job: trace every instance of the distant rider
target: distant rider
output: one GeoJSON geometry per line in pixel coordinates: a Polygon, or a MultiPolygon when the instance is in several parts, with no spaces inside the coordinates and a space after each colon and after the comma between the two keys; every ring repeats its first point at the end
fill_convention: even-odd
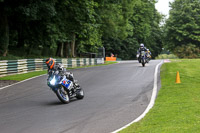
{"type": "Polygon", "coordinates": [[[141,51],[145,51],[147,54],[147,51],[146,46],[145,48],[143,43],[141,43],[139,48],[137,52],[137,55],[139,63],[141,63],[141,51]]]}
{"type": "Polygon", "coordinates": [[[150,61],[151,57],[151,53],[149,49],[147,49],[147,53],[148,63],[150,61]]]}
{"type": "Polygon", "coordinates": [[[71,72],[67,72],[66,69],[65,67],[64,69],[64,67],[61,63],[55,64],[55,62],[53,58],[50,58],[46,59],[46,64],[48,68],[48,80],[51,75],[53,71],[54,72],[58,71],[60,73],[58,73],[61,77],[66,76],[66,78],[67,78],[73,82],[74,82],[74,78],[72,73],[71,72]]]}
{"type": "Polygon", "coordinates": [[[146,61],[148,64],[151,58],[151,53],[149,49],[147,49],[146,55],[147,59],[146,61]]]}

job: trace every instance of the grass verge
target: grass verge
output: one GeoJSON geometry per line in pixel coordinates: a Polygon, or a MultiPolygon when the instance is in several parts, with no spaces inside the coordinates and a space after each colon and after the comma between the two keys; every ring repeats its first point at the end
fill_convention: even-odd
{"type": "MultiPolygon", "coordinates": [[[[47,74],[47,70],[42,70],[44,71],[38,71],[32,72],[21,74],[12,75],[3,77],[0,77],[0,80],[13,80],[20,81],[30,78],[44,74],[47,74]]],[[[117,63],[118,62],[112,62],[106,61],[104,62],[106,63],[97,65],[85,66],[70,68],[66,68],[69,69],[73,69],[82,68],[91,67],[98,66],[109,65],[117,63]]]]}
{"type": "Polygon", "coordinates": [[[159,92],[154,106],[146,116],[142,120],[138,122],[133,124],[127,128],[121,131],[120,133],[181,133],[185,132],[190,133],[199,133],[200,131],[200,79],[199,75],[200,71],[199,69],[200,63],[200,59],[192,59],[194,60],[187,59],[182,60],[170,60],[173,62],[163,64],[161,68],[161,84],[162,86],[159,92]],[[176,74],[177,71],[179,71],[181,80],[180,84],[175,84],[176,74]]]}
{"type": "Polygon", "coordinates": [[[43,70],[45,71],[40,71],[30,72],[22,74],[11,75],[3,77],[0,77],[0,80],[13,80],[20,81],[30,78],[44,74],[48,73],[47,72],[47,70],[43,70]]]}

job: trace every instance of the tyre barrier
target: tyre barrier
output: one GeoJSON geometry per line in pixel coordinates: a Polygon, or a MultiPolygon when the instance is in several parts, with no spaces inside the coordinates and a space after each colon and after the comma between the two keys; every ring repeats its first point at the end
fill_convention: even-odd
{"type": "MultiPolygon", "coordinates": [[[[35,71],[47,70],[47,67],[45,63],[46,59],[21,59],[19,60],[1,60],[0,63],[0,77],[8,75],[24,73],[35,71]]],[[[104,64],[104,59],[102,58],[66,58],[62,59],[55,59],[56,64],[57,63],[61,63],[67,68],[71,68],[81,66],[91,65],[104,64]]]]}

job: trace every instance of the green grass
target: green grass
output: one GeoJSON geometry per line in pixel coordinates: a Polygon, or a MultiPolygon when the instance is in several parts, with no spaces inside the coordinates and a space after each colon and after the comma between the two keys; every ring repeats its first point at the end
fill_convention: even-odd
{"type": "Polygon", "coordinates": [[[47,74],[47,70],[43,70],[45,71],[38,71],[32,72],[21,74],[11,75],[3,77],[0,77],[0,80],[13,80],[20,81],[33,77],[38,76],[43,74],[47,74]]]}
{"type": "Polygon", "coordinates": [[[200,75],[199,77],[200,71],[199,67],[200,65],[200,59],[194,59],[192,60],[186,59],[182,60],[174,60],[170,63],[163,64],[161,68],[161,84],[162,86],[159,92],[154,106],[146,116],[140,121],[131,125],[131,126],[121,131],[120,133],[200,133],[200,75]],[[176,75],[177,70],[180,74],[181,84],[175,84],[176,75]]]}
{"type": "MultiPolygon", "coordinates": [[[[3,77],[0,77],[0,80],[13,80],[20,81],[33,77],[38,76],[43,74],[47,74],[47,70],[43,70],[45,71],[38,71],[32,72],[21,74],[12,75],[3,77]]],[[[117,63],[117,62],[104,61],[106,62],[103,64],[96,65],[86,66],[78,67],[70,68],[66,68],[70,70],[71,69],[83,68],[90,67],[98,66],[109,65],[117,63]]]]}

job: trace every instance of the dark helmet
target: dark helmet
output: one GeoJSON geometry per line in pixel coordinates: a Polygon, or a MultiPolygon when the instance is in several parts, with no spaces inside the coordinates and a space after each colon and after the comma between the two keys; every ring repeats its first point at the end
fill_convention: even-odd
{"type": "Polygon", "coordinates": [[[48,58],[47,60],[46,58],[46,63],[48,68],[51,69],[53,69],[55,63],[54,59],[50,58],[48,58]]]}

